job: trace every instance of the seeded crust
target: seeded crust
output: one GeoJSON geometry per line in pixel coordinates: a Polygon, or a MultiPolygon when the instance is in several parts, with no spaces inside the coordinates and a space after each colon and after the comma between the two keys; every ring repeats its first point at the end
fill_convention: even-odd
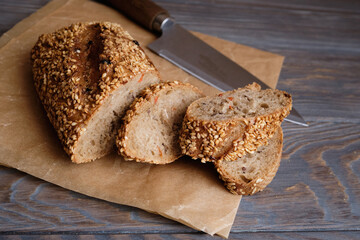
{"type": "Polygon", "coordinates": [[[78,23],[58,30],[53,33],[41,35],[30,53],[33,67],[33,74],[36,90],[51,122],[57,133],[65,150],[73,162],[78,163],[91,161],[108,154],[109,150],[94,158],[80,158],[75,154],[79,139],[85,131],[90,120],[112,93],[120,87],[131,81],[137,76],[141,80],[144,74],[152,74],[158,78],[158,73],[153,64],[139,46],[138,42],[131,37],[120,25],[106,22],[94,22],[90,23],[78,23]]]}
{"type": "Polygon", "coordinates": [[[143,162],[155,164],[165,164],[170,163],[182,156],[181,150],[178,141],[178,135],[186,109],[190,103],[205,95],[197,88],[188,83],[183,83],[175,81],[154,84],[147,88],[136,98],[127,111],[123,119],[123,123],[119,129],[116,142],[118,149],[118,153],[123,156],[125,160],[133,160],[139,162],[143,162]],[[144,142],[139,142],[139,135],[144,135],[146,134],[150,135],[151,139],[144,142]],[[151,130],[146,121],[153,121],[156,123],[156,128],[151,130]],[[169,134],[165,137],[169,137],[167,142],[163,143],[161,134],[169,134]],[[172,112],[166,112],[166,108],[170,108],[172,112]],[[137,123],[142,122],[139,130],[137,123]],[[162,116],[165,108],[165,117],[162,116]],[[153,154],[145,154],[150,151],[153,154]],[[150,116],[150,120],[145,117],[150,116]],[[182,96],[178,96],[180,92],[182,96]]]}
{"type": "MultiPolygon", "coordinates": [[[[202,120],[197,117],[192,115],[193,109],[198,103],[213,97],[208,97],[195,101],[189,106],[183,122],[180,138],[180,144],[182,149],[182,153],[190,156],[194,159],[201,159],[202,162],[212,162],[220,160],[233,161],[242,156],[248,153],[253,153],[258,147],[266,144],[268,139],[274,135],[275,131],[281,124],[284,118],[289,114],[292,107],[291,95],[283,91],[267,89],[263,91],[273,91],[287,97],[286,105],[279,108],[275,111],[265,115],[243,118],[242,116],[219,120],[202,120]]],[[[258,84],[254,83],[243,88],[231,91],[223,94],[227,94],[227,96],[244,89],[260,92],[261,88],[258,84]]]]}
{"type": "Polygon", "coordinates": [[[252,195],[264,189],[274,178],[280,165],[282,152],[283,140],[283,134],[280,126],[273,137],[269,141],[268,145],[260,146],[254,154],[249,153],[233,162],[221,160],[214,163],[219,174],[219,178],[224,181],[224,184],[231,193],[238,195],[252,195]],[[248,176],[246,175],[246,171],[252,170],[257,172],[248,176]],[[258,165],[260,164],[255,161],[263,161],[265,165],[261,169],[258,165]]]}

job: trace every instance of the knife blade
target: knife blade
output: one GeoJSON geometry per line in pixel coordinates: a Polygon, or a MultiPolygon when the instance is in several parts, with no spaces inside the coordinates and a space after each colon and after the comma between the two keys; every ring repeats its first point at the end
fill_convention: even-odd
{"type": "MultiPolygon", "coordinates": [[[[175,22],[166,10],[149,0],[106,0],[105,2],[109,4],[151,31],[161,34],[159,38],[148,46],[148,48],[177,66],[206,83],[222,91],[228,91],[242,87],[253,82],[258,83],[264,89],[271,88],[246,70],[195,36],[175,22]]],[[[308,125],[294,107],[293,108],[286,120],[290,122],[304,126],[308,125]]]]}

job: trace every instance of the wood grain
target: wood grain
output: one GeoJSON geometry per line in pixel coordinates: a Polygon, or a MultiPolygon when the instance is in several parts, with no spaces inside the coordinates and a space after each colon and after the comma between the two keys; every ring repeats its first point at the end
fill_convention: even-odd
{"type": "Polygon", "coordinates": [[[2,180],[0,186],[1,191],[0,218],[0,230],[5,232],[24,231],[39,232],[43,233],[55,231],[60,232],[78,231],[82,232],[123,233],[136,233],[145,229],[147,233],[158,232],[165,227],[167,233],[182,231],[189,232],[194,232],[196,231],[155,214],[148,213],[132,207],[110,203],[89,197],[67,190],[12,169],[0,167],[0,175],[2,180]]]}
{"type": "MultiPolygon", "coordinates": [[[[215,1],[197,0],[191,1],[169,0],[157,0],[158,4],[167,9],[176,20],[188,29],[205,33],[286,56],[278,87],[292,93],[296,107],[310,124],[308,129],[288,123],[283,124],[285,140],[283,158],[278,174],[270,185],[262,192],[253,196],[243,198],[229,239],[359,239],[360,233],[360,59],[360,2],[355,0],[343,1],[306,0],[300,1],[231,0],[215,1]]],[[[86,239],[213,239],[211,237],[167,219],[135,208],[114,204],[81,195],[61,188],[12,169],[0,166],[0,239],[51,239],[55,238],[86,239]]],[[[18,0],[10,1],[0,0],[0,33],[4,33],[19,21],[45,4],[48,0],[18,0]]]]}
{"type": "MultiPolygon", "coordinates": [[[[195,234],[181,234],[177,233],[171,234],[161,234],[157,233],[153,234],[109,234],[105,235],[100,233],[92,236],[90,235],[54,235],[36,235],[38,234],[29,235],[25,234],[21,235],[6,235],[0,236],[0,239],[16,240],[27,239],[49,240],[58,239],[81,240],[101,240],[105,239],[109,240],[116,239],[150,239],[163,240],[170,239],[174,240],[181,239],[189,239],[210,240],[217,239],[222,240],[218,237],[213,237],[205,235],[195,234]]],[[[229,239],[247,240],[249,239],[253,240],[276,239],[317,239],[336,240],[340,239],[357,240],[359,236],[357,231],[341,231],[337,232],[287,232],[280,233],[278,232],[244,233],[230,234],[229,239]]]]}
{"type": "Polygon", "coordinates": [[[328,123],[312,123],[310,128],[302,129],[291,124],[283,123],[285,136],[282,162],[277,175],[271,184],[261,193],[250,198],[243,198],[236,221],[240,221],[233,230],[245,231],[250,227],[254,230],[295,230],[300,229],[317,231],[321,230],[331,230],[358,229],[360,220],[360,195],[360,183],[358,174],[360,169],[360,126],[350,123],[346,124],[328,123]],[[247,223],[246,219],[252,219],[252,223],[247,223]]]}
{"type": "Polygon", "coordinates": [[[274,52],[285,56],[284,67],[279,81],[278,88],[291,92],[295,100],[295,105],[308,121],[350,121],[360,123],[360,89],[359,85],[360,57],[360,26],[355,23],[360,22],[360,3],[356,1],[290,1],[278,0],[269,2],[264,0],[248,1],[214,1],[198,0],[181,4],[177,1],[158,1],[165,8],[186,28],[216,36],[239,43],[274,52]]]}

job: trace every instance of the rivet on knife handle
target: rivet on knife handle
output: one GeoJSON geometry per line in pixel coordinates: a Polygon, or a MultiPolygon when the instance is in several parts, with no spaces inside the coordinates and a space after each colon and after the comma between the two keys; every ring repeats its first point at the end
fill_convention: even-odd
{"type": "Polygon", "coordinates": [[[153,2],[149,0],[105,0],[101,2],[107,3],[116,9],[124,13],[130,18],[134,20],[146,28],[152,31],[157,32],[161,32],[161,24],[165,19],[169,17],[169,13],[164,9],[153,2]]]}

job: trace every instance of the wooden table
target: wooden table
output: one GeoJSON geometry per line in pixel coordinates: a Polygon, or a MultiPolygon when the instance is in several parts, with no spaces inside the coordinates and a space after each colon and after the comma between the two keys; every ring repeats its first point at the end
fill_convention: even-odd
{"type": "MultiPolygon", "coordinates": [[[[282,0],[267,1],[263,0],[232,0],[206,1],[161,0],[157,2],[171,13],[186,28],[287,56],[277,87],[292,93],[296,107],[311,126],[307,128],[288,123],[283,124],[285,141],[282,164],[276,177],[266,190],[254,196],[243,198],[229,239],[307,239],[311,238],[330,239],[360,239],[360,16],[360,2],[353,0],[346,1],[336,0],[327,1],[319,0],[288,1],[282,0]]],[[[208,239],[212,237],[167,219],[135,208],[109,203],[69,191],[9,168],[0,167],[0,238],[17,238],[27,237],[38,239],[56,238],[75,239],[97,239],[121,237],[139,239],[208,239]]],[[[19,21],[46,4],[49,0],[0,0],[0,34],[4,33],[19,21]]]]}

